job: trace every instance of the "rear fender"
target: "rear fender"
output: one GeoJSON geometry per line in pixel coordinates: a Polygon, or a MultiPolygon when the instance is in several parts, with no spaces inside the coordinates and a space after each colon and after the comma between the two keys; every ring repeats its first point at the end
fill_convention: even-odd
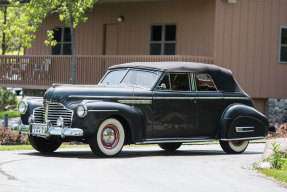
{"type": "Polygon", "coordinates": [[[268,132],[269,123],[265,115],[261,113],[254,108],[243,104],[235,104],[228,107],[227,108],[222,115],[217,136],[221,140],[243,140],[256,139],[263,138],[267,136],[268,132]]]}

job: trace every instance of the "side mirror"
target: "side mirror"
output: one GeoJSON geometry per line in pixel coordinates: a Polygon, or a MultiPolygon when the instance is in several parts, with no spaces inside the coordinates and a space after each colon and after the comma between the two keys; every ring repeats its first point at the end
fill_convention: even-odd
{"type": "Polygon", "coordinates": [[[166,84],[163,83],[159,86],[157,86],[157,89],[162,90],[166,90],[166,84]]]}

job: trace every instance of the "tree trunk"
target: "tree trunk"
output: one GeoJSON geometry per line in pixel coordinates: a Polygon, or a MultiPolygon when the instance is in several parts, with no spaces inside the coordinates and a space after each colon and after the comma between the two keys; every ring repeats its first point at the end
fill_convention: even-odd
{"type": "Polygon", "coordinates": [[[75,39],[74,22],[73,14],[72,9],[72,4],[71,0],[69,1],[69,5],[68,7],[70,16],[69,20],[70,26],[71,40],[71,44],[72,60],[72,68],[71,81],[70,79],[71,84],[75,84],[76,82],[76,52],[75,39]]]}
{"type": "MultiPolygon", "coordinates": [[[[6,35],[3,29],[2,36],[2,46],[1,44],[2,51],[2,55],[5,55],[7,46],[6,45],[6,35]]],[[[7,7],[4,7],[3,13],[4,19],[3,25],[5,26],[7,21],[7,7]]]]}

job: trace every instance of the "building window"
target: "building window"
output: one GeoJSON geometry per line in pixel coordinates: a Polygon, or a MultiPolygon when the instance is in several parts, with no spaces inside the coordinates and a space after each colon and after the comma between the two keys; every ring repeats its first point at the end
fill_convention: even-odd
{"type": "Polygon", "coordinates": [[[175,55],[176,53],[176,25],[172,25],[168,24],[170,25],[152,25],[151,28],[151,32],[150,51],[150,55],[175,55]]]}
{"type": "Polygon", "coordinates": [[[280,62],[287,62],[287,27],[281,27],[281,31],[280,44],[280,62]]]}
{"type": "Polygon", "coordinates": [[[70,28],[66,28],[62,27],[64,28],[53,28],[54,36],[54,40],[56,40],[57,41],[57,45],[52,47],[52,55],[71,55],[71,39],[70,28]]]}

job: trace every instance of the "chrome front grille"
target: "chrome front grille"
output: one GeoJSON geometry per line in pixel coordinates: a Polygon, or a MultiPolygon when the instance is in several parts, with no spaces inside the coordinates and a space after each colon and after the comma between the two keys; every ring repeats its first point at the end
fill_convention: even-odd
{"type": "Polygon", "coordinates": [[[43,123],[45,121],[44,118],[44,107],[38,107],[36,108],[35,108],[33,112],[34,118],[35,123],[43,123]]]}
{"type": "Polygon", "coordinates": [[[71,125],[72,120],[73,112],[72,110],[66,108],[63,104],[59,103],[47,103],[47,108],[45,111],[44,107],[40,107],[36,108],[35,109],[33,113],[35,118],[35,123],[43,123],[49,121],[53,124],[52,125],[56,126],[57,119],[60,117],[62,117],[64,121],[65,125],[65,127],[70,127],[71,125]],[[45,114],[46,113],[48,114],[45,114]]]}

